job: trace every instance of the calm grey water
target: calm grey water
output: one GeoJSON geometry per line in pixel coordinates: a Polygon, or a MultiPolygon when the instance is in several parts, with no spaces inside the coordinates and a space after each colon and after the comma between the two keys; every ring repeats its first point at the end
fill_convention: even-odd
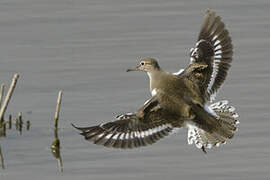
{"type": "Polygon", "coordinates": [[[0,169],[0,180],[55,179],[89,179],[132,180],[147,179],[151,180],[178,179],[192,180],[197,179],[206,180],[255,180],[269,179],[270,175],[270,113],[269,109],[270,75],[269,59],[270,55],[270,0],[230,0],[224,1],[209,0],[205,1],[195,0],[178,1],[174,0],[75,0],[0,0],[0,82],[9,83],[14,73],[19,72],[21,76],[7,113],[17,114],[21,110],[25,119],[30,119],[32,123],[31,131],[25,132],[20,137],[15,130],[8,131],[7,138],[0,138],[6,166],[5,170],[0,169]],[[226,145],[212,151],[205,155],[193,146],[188,146],[186,140],[187,133],[184,129],[177,134],[165,139],[150,147],[127,151],[108,149],[88,143],[71,127],[70,122],[82,126],[111,121],[118,113],[134,111],[150,96],[148,90],[148,81],[144,73],[125,73],[126,69],[135,66],[141,57],[149,56],[158,58],[162,68],[172,73],[188,64],[188,52],[195,42],[204,13],[207,8],[214,9],[224,20],[231,34],[235,48],[234,62],[225,84],[216,99],[228,99],[237,107],[240,114],[240,128],[235,138],[226,145]],[[64,173],[58,173],[56,160],[51,155],[50,146],[53,136],[53,120],[57,94],[61,88],[64,92],[59,134],[61,142],[64,167],[64,173]]]}

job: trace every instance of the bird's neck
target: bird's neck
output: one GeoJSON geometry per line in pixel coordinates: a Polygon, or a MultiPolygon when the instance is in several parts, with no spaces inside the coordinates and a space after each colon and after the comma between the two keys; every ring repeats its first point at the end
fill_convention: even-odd
{"type": "Polygon", "coordinates": [[[159,83],[161,82],[162,76],[164,76],[164,70],[163,72],[160,68],[159,70],[154,70],[150,72],[147,72],[148,76],[149,76],[150,84],[150,91],[152,95],[152,96],[156,93],[154,92],[158,90],[160,85],[159,83]]]}

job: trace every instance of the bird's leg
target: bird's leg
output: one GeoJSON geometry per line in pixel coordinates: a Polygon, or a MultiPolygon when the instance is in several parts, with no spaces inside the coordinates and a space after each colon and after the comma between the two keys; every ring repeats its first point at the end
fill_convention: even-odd
{"type": "Polygon", "coordinates": [[[207,153],[204,146],[202,146],[201,149],[206,155],[207,153]]]}

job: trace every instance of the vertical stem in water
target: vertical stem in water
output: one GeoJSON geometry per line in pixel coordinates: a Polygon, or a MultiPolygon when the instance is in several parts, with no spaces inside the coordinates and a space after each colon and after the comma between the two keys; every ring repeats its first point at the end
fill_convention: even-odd
{"type": "Polygon", "coordinates": [[[55,116],[55,128],[58,128],[58,124],[59,116],[60,109],[62,98],[62,91],[59,91],[58,96],[56,109],[55,116]]]}
{"type": "Polygon", "coordinates": [[[1,84],[0,95],[0,107],[1,107],[4,95],[5,84],[3,83],[1,84]]]}
{"type": "Polygon", "coordinates": [[[16,85],[17,81],[19,77],[19,74],[15,74],[13,78],[10,86],[6,96],[4,100],[2,107],[1,105],[0,114],[0,120],[2,121],[4,116],[5,110],[6,112],[7,107],[12,95],[16,85]]]}

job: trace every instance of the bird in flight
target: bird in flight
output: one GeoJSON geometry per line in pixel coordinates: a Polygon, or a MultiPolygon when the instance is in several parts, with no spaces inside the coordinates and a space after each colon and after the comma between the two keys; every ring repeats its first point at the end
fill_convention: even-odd
{"type": "Polygon", "coordinates": [[[140,62],[134,69],[129,69],[126,71],[142,71],[147,72],[150,82],[150,91],[152,96],[137,112],[118,115],[114,121],[90,127],[77,127],[71,124],[81,132],[85,139],[94,143],[108,147],[127,149],[136,148],[153,144],[162,138],[171,134],[180,128],[188,128],[187,142],[194,145],[206,153],[206,148],[218,147],[221,144],[225,144],[227,140],[232,138],[237,129],[238,119],[238,115],[233,107],[225,100],[213,103],[216,93],[223,83],[226,77],[232,61],[233,47],[229,33],[220,17],[216,15],[214,11],[208,10],[205,15],[203,21],[195,47],[190,49],[190,63],[186,69],[182,69],[176,73],[169,73],[162,70],[155,58],[144,58],[140,62]]]}

